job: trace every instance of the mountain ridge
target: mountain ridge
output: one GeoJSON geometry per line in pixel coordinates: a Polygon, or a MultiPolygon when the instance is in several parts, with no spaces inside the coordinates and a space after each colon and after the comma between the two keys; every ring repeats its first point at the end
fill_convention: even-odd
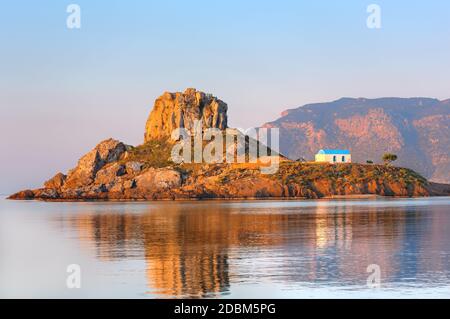
{"type": "Polygon", "coordinates": [[[265,123],[263,127],[280,127],[280,149],[282,153],[293,159],[303,157],[308,160],[312,160],[315,152],[322,148],[350,148],[356,161],[364,163],[368,160],[379,161],[385,152],[399,153],[399,164],[415,170],[434,181],[446,183],[450,183],[450,156],[448,148],[450,141],[450,99],[446,100],[422,97],[405,98],[395,97],[386,97],[373,99],[344,97],[331,102],[317,103],[308,104],[282,112],[281,117],[274,121],[265,123]]]}

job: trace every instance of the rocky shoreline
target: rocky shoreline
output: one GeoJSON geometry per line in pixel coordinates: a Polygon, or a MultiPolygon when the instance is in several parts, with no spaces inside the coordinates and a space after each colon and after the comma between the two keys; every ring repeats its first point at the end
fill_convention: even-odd
{"type": "Polygon", "coordinates": [[[200,119],[204,129],[215,128],[227,135],[227,104],[211,95],[189,89],[182,93],[165,93],[157,99],[146,125],[144,144],[134,147],[113,139],[104,140],[79,160],[77,166],[66,174],[59,173],[45,183],[42,188],[31,190],[24,190],[10,196],[9,199],[22,200],[74,201],[103,200],[190,200],[213,199],[311,199],[330,198],[334,196],[365,196],[370,195],[407,197],[446,196],[450,195],[450,185],[432,183],[410,169],[395,167],[388,165],[362,164],[327,164],[296,162],[280,156],[279,168],[275,173],[266,175],[261,172],[262,163],[220,164],[194,164],[188,163],[176,164],[171,161],[171,151],[174,141],[170,139],[173,128],[184,128],[191,131],[200,119]]]}
{"type": "Polygon", "coordinates": [[[137,161],[132,147],[111,139],[102,142],[80,159],[77,166],[66,174],[59,173],[45,183],[43,188],[32,190],[25,190],[10,196],[9,199],[22,200],[70,201],[89,200],[139,200],[143,201],[156,200],[253,199],[316,199],[338,197],[377,195],[382,196],[409,197],[450,196],[450,185],[431,183],[411,170],[386,165],[301,163],[283,159],[277,172],[271,175],[262,175],[258,164],[185,164],[162,167],[153,167],[144,161],[137,161]]]}

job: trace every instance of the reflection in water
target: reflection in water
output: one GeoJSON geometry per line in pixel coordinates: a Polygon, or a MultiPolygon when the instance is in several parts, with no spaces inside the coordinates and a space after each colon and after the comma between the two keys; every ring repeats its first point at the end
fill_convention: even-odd
{"type": "Polygon", "coordinates": [[[281,283],[287,287],[299,285],[316,285],[363,286],[366,282],[368,264],[378,264],[381,268],[383,282],[386,286],[404,284],[420,284],[420,280],[436,285],[449,283],[450,263],[449,234],[450,218],[447,213],[448,206],[425,207],[415,206],[382,207],[376,206],[334,205],[324,201],[309,205],[282,202],[252,203],[205,202],[201,203],[163,203],[135,206],[125,205],[108,212],[96,210],[96,206],[87,206],[82,213],[59,217],[70,222],[70,227],[76,229],[81,242],[88,247],[95,247],[97,257],[104,261],[145,258],[148,293],[180,297],[211,297],[229,294],[232,285],[266,282],[281,283]]]}

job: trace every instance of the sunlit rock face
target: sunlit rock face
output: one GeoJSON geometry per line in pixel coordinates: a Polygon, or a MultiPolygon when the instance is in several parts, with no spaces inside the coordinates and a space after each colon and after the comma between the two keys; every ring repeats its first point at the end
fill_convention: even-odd
{"type": "Polygon", "coordinates": [[[227,128],[227,104],[212,95],[190,88],[182,92],[172,93],[166,92],[156,100],[153,108],[146,124],[144,141],[146,141],[170,137],[173,131],[178,128],[184,128],[193,133],[195,122],[201,120],[203,129],[210,128],[216,128],[223,130],[227,128]]]}
{"type": "Polygon", "coordinates": [[[73,189],[86,186],[92,183],[96,178],[97,173],[106,165],[117,161],[124,155],[128,147],[128,146],[123,143],[113,139],[108,139],[100,143],[92,150],[81,158],[78,162],[78,164],[75,168],[68,172],[67,177],[63,185],[60,185],[65,189],[73,189]]]}

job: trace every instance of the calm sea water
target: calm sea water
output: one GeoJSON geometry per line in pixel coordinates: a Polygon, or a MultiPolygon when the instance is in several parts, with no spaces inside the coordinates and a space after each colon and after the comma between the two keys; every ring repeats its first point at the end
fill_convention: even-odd
{"type": "Polygon", "coordinates": [[[114,298],[162,298],[185,297],[246,298],[450,298],[450,198],[427,199],[296,201],[258,201],[238,202],[232,201],[131,203],[59,203],[0,201],[0,297],[51,298],[97,297],[114,298]],[[67,267],[72,264],[80,265],[81,272],[81,289],[67,289],[67,267]],[[380,286],[375,288],[367,286],[368,265],[378,265],[380,270],[380,286]]]}

